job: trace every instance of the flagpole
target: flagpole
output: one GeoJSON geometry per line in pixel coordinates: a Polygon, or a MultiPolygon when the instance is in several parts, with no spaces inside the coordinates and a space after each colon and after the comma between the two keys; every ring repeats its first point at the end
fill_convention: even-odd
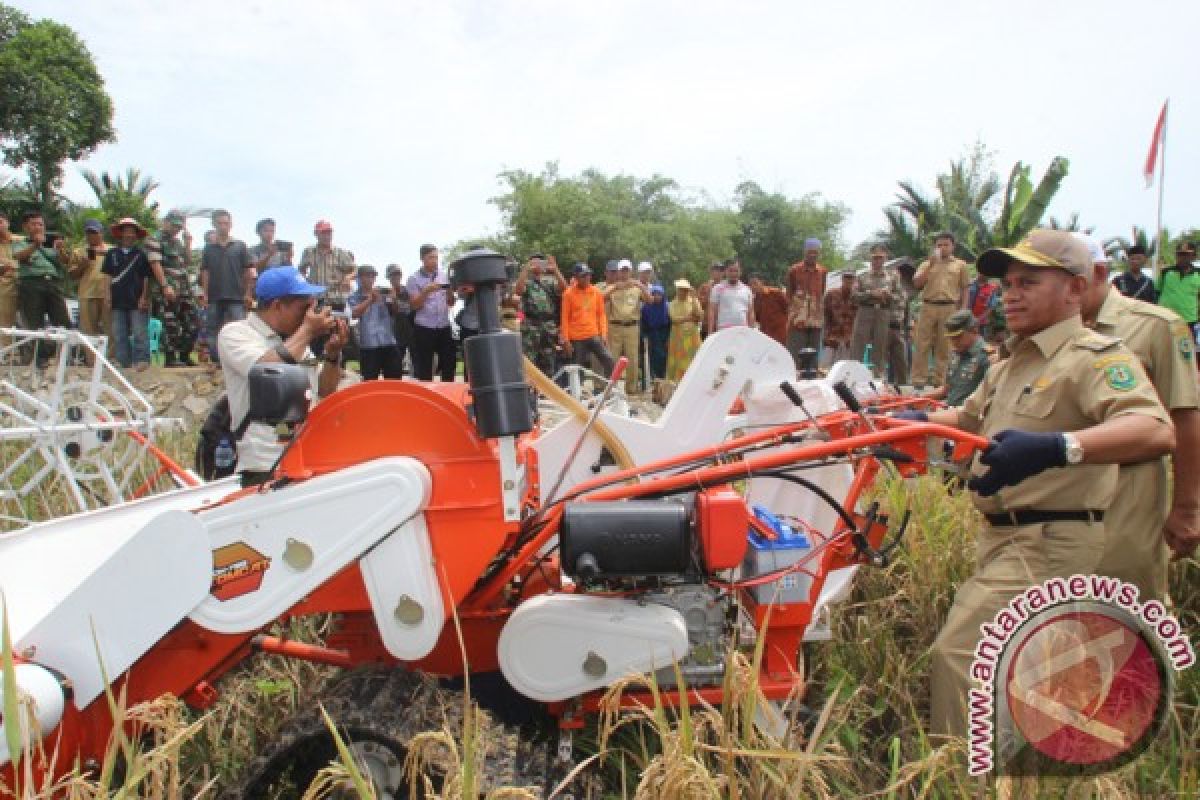
{"type": "Polygon", "coordinates": [[[1163,130],[1160,145],[1161,150],[1159,162],[1159,178],[1157,212],[1156,233],[1154,253],[1154,259],[1152,265],[1152,279],[1157,280],[1159,273],[1159,267],[1161,258],[1163,225],[1162,221],[1163,199],[1164,193],[1167,127],[1167,119],[1169,115],[1169,97],[1164,104],[1163,130]]]}

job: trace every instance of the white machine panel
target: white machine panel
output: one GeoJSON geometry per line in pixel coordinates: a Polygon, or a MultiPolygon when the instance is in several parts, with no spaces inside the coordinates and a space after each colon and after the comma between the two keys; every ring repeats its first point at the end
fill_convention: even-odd
{"type": "MultiPolygon", "coordinates": [[[[788,351],[776,341],[756,330],[748,328],[731,328],[706,338],[659,418],[655,422],[605,411],[599,417],[626,446],[635,464],[644,464],[689,450],[709,447],[723,440],[738,423],[738,418],[729,416],[729,410],[748,384],[773,385],[795,377],[794,361],[788,351]]],[[[564,466],[566,458],[585,424],[572,416],[542,435],[535,442],[543,490],[547,490],[564,466]]],[[[594,431],[588,435],[573,462],[566,467],[566,475],[558,495],[566,495],[572,487],[595,476],[591,468],[598,460],[603,445],[594,431]]]]}
{"type": "Polygon", "coordinates": [[[416,515],[391,534],[361,560],[360,566],[382,640],[389,653],[401,660],[417,660],[428,654],[436,644],[442,632],[446,615],[435,563],[424,516],[416,515]]]}
{"type": "Polygon", "coordinates": [[[389,457],[350,467],[276,491],[250,497],[198,514],[211,539],[213,591],[189,615],[200,626],[222,633],[249,631],[269,623],[352,561],[359,558],[425,507],[431,493],[431,477],[422,463],[409,457],[389,457]]]}
{"type": "Polygon", "coordinates": [[[0,541],[0,589],[6,597],[16,652],[65,675],[73,683],[73,702],[82,709],[104,691],[102,666],[113,679],[125,671],[180,621],[207,594],[211,579],[211,555],[204,529],[194,515],[178,510],[161,512],[147,523],[131,529],[114,528],[111,536],[98,536],[95,540],[58,526],[35,526],[0,541]]]}
{"type": "Polygon", "coordinates": [[[568,699],[612,684],[629,675],[648,673],[683,659],[690,648],[685,620],[677,610],[656,604],[640,605],[634,600],[562,594],[537,596],[520,605],[505,625],[499,640],[499,662],[507,681],[526,697],[545,702],[568,699]]]}

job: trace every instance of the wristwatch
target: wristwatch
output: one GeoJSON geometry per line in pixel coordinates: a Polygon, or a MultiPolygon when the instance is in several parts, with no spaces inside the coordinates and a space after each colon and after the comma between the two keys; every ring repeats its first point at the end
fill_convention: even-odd
{"type": "Polygon", "coordinates": [[[1084,456],[1084,450],[1082,445],[1073,433],[1062,433],[1065,446],[1065,454],[1067,465],[1077,465],[1083,462],[1084,456]]]}

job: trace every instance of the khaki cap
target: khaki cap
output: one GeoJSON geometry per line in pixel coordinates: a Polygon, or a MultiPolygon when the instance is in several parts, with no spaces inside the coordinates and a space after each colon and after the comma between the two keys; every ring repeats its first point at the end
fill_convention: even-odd
{"type": "Polygon", "coordinates": [[[975,319],[969,310],[959,310],[948,317],[945,323],[945,337],[954,337],[968,330],[973,330],[975,327],[975,319]]]}
{"type": "Polygon", "coordinates": [[[687,279],[680,278],[676,280],[674,284],[677,289],[693,290],[693,287],[687,279]]]}
{"type": "Polygon", "coordinates": [[[1086,275],[1092,270],[1092,259],[1087,245],[1070,232],[1050,229],[1037,229],[1028,234],[1019,244],[1011,248],[993,248],[983,253],[977,263],[977,270],[986,277],[1003,278],[1009,264],[1014,261],[1037,268],[1056,268],[1065,270],[1074,275],[1086,275]]]}

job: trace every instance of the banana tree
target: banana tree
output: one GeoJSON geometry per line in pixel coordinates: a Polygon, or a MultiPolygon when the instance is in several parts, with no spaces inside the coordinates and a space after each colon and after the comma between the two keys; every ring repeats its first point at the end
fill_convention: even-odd
{"type": "Polygon", "coordinates": [[[1004,199],[1000,215],[991,229],[989,246],[1007,247],[1015,245],[1040,223],[1046,211],[1069,171],[1069,161],[1060,156],[1054,158],[1035,188],[1030,178],[1031,167],[1019,161],[1013,166],[1004,194],[1004,199]]]}

